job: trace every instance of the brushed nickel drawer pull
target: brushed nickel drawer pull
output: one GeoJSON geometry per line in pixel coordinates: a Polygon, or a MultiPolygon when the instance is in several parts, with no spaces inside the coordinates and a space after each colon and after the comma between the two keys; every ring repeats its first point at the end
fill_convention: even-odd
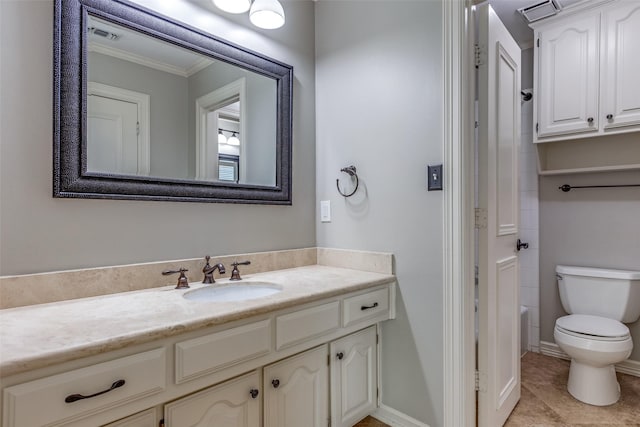
{"type": "Polygon", "coordinates": [[[106,393],[123,386],[125,382],[124,378],[114,382],[111,387],[105,390],[96,393],[91,395],[86,396],[79,394],[73,394],[66,397],[65,400],[66,403],[72,403],[79,400],[87,399],[95,397],[106,393]]]}

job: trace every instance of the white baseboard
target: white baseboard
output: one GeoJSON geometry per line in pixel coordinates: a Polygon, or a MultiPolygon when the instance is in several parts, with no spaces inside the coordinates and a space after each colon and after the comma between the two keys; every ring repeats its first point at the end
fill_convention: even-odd
{"type": "Polygon", "coordinates": [[[429,427],[428,425],[410,417],[407,415],[388,406],[381,404],[379,408],[372,414],[373,417],[393,427],[429,427]]]}
{"type": "MultiPolygon", "coordinates": [[[[540,353],[544,355],[563,359],[570,360],[570,357],[563,351],[559,348],[557,344],[549,342],[540,341],[540,353]]],[[[640,377],[640,362],[631,360],[626,360],[616,365],[616,371],[622,373],[638,377],[640,377]]]]}

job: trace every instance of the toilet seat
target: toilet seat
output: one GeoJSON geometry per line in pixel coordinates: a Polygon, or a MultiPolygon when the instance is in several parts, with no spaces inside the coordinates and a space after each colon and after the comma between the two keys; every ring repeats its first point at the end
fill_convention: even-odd
{"type": "Polygon", "coordinates": [[[587,339],[597,341],[624,341],[630,338],[630,332],[627,326],[613,319],[590,315],[574,314],[558,318],[556,322],[556,329],[563,333],[579,338],[587,339]]]}

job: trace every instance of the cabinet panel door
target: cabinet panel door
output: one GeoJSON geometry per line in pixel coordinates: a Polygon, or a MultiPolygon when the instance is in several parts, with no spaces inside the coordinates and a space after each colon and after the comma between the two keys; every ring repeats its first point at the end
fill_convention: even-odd
{"type": "Polygon", "coordinates": [[[537,115],[539,128],[538,133],[539,137],[585,132],[594,132],[598,130],[599,62],[599,13],[573,21],[546,28],[539,33],[540,45],[537,49],[538,57],[537,115]]]}
{"type": "Polygon", "coordinates": [[[328,379],[327,344],[289,358],[264,368],[264,427],[326,427],[328,423],[328,379]]]}
{"type": "Polygon", "coordinates": [[[621,7],[603,13],[604,59],[602,69],[603,74],[601,83],[603,99],[602,118],[606,129],[640,124],[640,81],[639,77],[640,69],[640,2],[623,2],[621,7]]]}
{"type": "Polygon", "coordinates": [[[109,424],[102,427],[157,427],[159,423],[158,417],[156,415],[156,408],[152,408],[147,410],[130,416],[115,422],[109,424]]]}
{"type": "Polygon", "coordinates": [[[331,408],[332,420],[331,427],[350,427],[360,420],[374,411],[377,405],[377,367],[376,330],[374,326],[366,329],[333,342],[330,346],[331,364],[331,408]]]}
{"type": "Polygon", "coordinates": [[[186,397],[165,405],[165,427],[260,427],[260,396],[252,390],[260,391],[260,380],[258,370],[254,372],[186,397]]]}

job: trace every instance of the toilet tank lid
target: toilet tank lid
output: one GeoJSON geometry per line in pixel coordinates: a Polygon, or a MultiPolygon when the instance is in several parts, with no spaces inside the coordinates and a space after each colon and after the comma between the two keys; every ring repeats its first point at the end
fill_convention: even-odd
{"type": "Polygon", "coordinates": [[[602,278],[607,278],[627,280],[640,280],[640,271],[622,270],[586,267],[568,266],[558,265],[556,268],[556,272],[560,274],[595,277],[602,278]]]}
{"type": "Polygon", "coordinates": [[[561,328],[572,332],[600,337],[624,337],[629,334],[629,330],[627,326],[613,319],[590,315],[575,314],[557,318],[556,325],[561,328]]]}

